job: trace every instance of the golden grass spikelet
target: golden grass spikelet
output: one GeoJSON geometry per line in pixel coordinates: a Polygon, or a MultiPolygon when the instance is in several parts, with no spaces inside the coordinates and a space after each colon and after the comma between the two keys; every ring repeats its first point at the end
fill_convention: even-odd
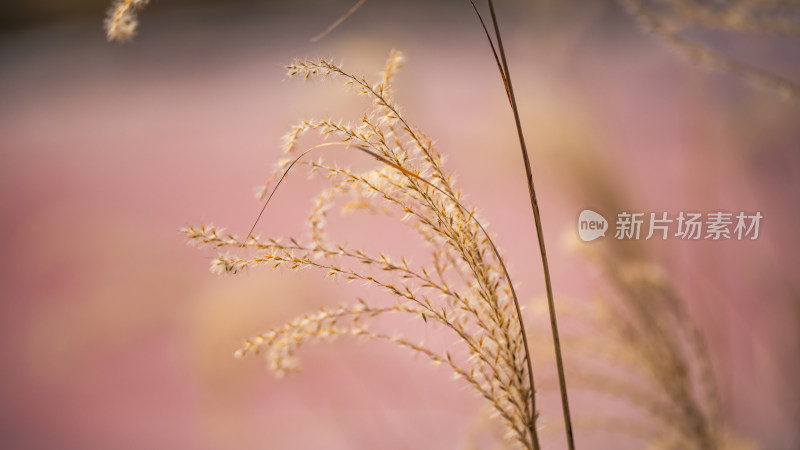
{"type": "Polygon", "coordinates": [[[296,351],[306,343],[348,336],[389,342],[407,349],[449,369],[488,402],[522,448],[535,448],[534,426],[536,416],[532,375],[528,373],[528,354],[515,308],[516,296],[501,256],[473,209],[465,206],[431,139],[404,117],[391,97],[393,77],[402,65],[403,54],[392,50],[378,83],[371,83],[325,59],[295,60],[286,67],[289,78],[335,78],[371,99],[373,110],[366,112],[356,124],[330,120],[304,120],[293,126],[284,139],[284,157],[276,166],[265,187],[259,190],[259,197],[269,199],[285,177],[298,166],[325,177],[330,185],[314,197],[307,224],[310,238],[306,241],[234,236],[212,226],[189,227],[182,230],[191,241],[224,252],[212,262],[212,271],[233,274],[257,265],[292,270],[310,269],[335,279],[358,282],[391,295],[392,303],[359,302],[306,315],[248,339],[235,355],[240,357],[253,353],[264,353],[271,369],[280,376],[298,369],[296,351]],[[344,200],[343,213],[356,209],[390,216],[414,230],[431,252],[430,261],[412,264],[404,257],[394,258],[381,252],[373,253],[329,241],[326,231],[328,210],[338,200],[344,200]],[[459,347],[451,353],[370,329],[373,318],[388,314],[398,315],[437,328],[456,337],[459,347]],[[379,166],[359,172],[305,157],[312,151],[321,152],[328,146],[340,146],[380,161],[379,166]],[[326,142],[300,152],[299,140],[310,131],[316,131],[326,142]]]}
{"type": "Polygon", "coordinates": [[[123,42],[128,40],[134,36],[138,25],[137,12],[149,3],[149,0],[117,0],[109,10],[107,17],[104,23],[108,41],[114,41],[123,42]]]}

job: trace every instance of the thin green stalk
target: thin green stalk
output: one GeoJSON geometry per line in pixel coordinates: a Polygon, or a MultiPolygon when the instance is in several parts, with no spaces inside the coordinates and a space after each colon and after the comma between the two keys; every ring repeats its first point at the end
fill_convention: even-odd
{"type": "Polygon", "coordinates": [[[574,450],[575,447],[564,372],[562,355],[555,308],[551,279],[542,228],[541,217],[535,190],[530,160],[523,134],[518,108],[515,98],[508,65],[492,0],[487,0],[497,43],[496,60],[499,52],[499,64],[514,118],[525,167],[530,198],[541,256],[552,333],[556,360],[568,448],[574,450]]]}

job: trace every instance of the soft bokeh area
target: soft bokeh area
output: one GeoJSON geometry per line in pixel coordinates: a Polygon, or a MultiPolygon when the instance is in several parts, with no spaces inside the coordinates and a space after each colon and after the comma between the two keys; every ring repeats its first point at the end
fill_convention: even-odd
{"type": "MultiPolygon", "coordinates": [[[[316,308],[384,296],[360,284],[326,280],[323,273],[256,268],[237,275],[215,275],[208,270],[215,253],[187,246],[180,227],[212,223],[244,235],[261,209],[252,189],[263,183],[280,155],[281,138],[300,118],[358,119],[370,104],[334,81],[287,80],[283,66],[295,57],[331,57],[353,72],[376,78],[392,48],[402,50],[408,59],[396,82],[396,99],[408,117],[434,140],[470,204],[477,207],[502,250],[526,307],[537,376],[541,379],[540,424],[546,448],[565,448],[548,327],[533,317],[545,308],[541,264],[514,123],[490,48],[468,1],[370,1],[320,42],[308,41],[355,3],[337,1],[155,2],[142,12],[138,36],[123,45],[107,43],[102,28],[106,1],[75,2],[73,7],[43,0],[7,7],[0,35],[0,230],[8,257],[3,261],[0,316],[0,443],[8,449],[412,449],[489,448],[482,401],[446,371],[389,344],[346,339],[301,350],[302,372],[276,379],[260,358],[233,359],[243,339],[316,308]]],[[[800,105],[731,74],[699,68],[647,35],[615,3],[496,1],[531,157],[557,299],[565,301],[564,333],[579,332],[567,310],[615,293],[610,283],[585,254],[602,247],[576,241],[577,214],[588,207],[613,215],[620,211],[758,211],[764,216],[758,240],[638,241],[636,251],[668,278],[707,342],[726,427],[743,448],[800,449],[800,277],[800,207],[800,105]]],[[[342,241],[412,258],[425,258],[426,244],[402,227],[357,213],[343,217],[331,213],[332,234],[342,241]]],[[[312,198],[326,183],[297,174],[282,186],[256,229],[261,236],[304,236],[312,198]]],[[[719,48],[795,79],[800,78],[800,39],[710,35],[705,38],[719,48]]],[[[566,346],[567,382],[575,375],[573,410],[577,422],[613,413],[636,416],[643,413],[583,392],[566,346]]],[[[643,448],[649,442],[635,431],[577,427],[577,448],[643,448]]],[[[368,167],[374,162],[340,149],[326,154],[343,166],[368,167]]],[[[454,340],[413,324],[413,334],[447,347],[454,340]]],[[[614,253],[635,244],[614,241],[610,232],[603,246],[614,253]]],[[[383,322],[386,332],[404,331],[407,323],[383,322]]]]}

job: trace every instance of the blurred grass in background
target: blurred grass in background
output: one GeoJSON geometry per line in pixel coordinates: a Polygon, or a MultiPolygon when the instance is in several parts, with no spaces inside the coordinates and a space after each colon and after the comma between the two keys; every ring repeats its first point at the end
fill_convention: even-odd
{"type": "MultiPolygon", "coordinates": [[[[4,3],[0,8],[0,153],[1,232],[8,256],[2,260],[0,438],[11,448],[453,448],[464,443],[479,414],[477,403],[446,375],[392,348],[344,341],[303,353],[304,373],[275,381],[258,360],[238,361],[231,358],[241,339],[310,309],[369,294],[359,286],[336,287],[308,272],[295,277],[260,271],[234,277],[215,277],[207,271],[210,257],[185,246],[178,227],[211,221],[244,234],[259,209],[250,192],[272,168],[282,136],[297,119],[309,116],[357,118],[364,106],[332,85],[285,82],[282,65],[296,56],[332,56],[354,71],[374,76],[392,47],[403,50],[410,60],[398,79],[398,99],[410,118],[437,141],[465,192],[488,220],[530,310],[540,305],[542,290],[525,184],[510,114],[488,47],[469,6],[460,0],[399,2],[372,0],[326,39],[314,45],[307,41],[353,4],[348,1],[257,2],[159,1],[142,13],[139,36],[123,46],[105,43],[102,27],[106,1],[4,3]]],[[[800,114],[797,107],[730,75],[693,67],[646,35],[613,2],[503,2],[500,11],[524,123],[532,151],[557,295],[581,301],[607,294],[609,284],[583,257],[561,244],[582,208],[658,210],[760,210],[765,217],[759,242],[643,242],[643,252],[666,269],[708,339],[719,382],[726,422],[736,433],[767,449],[795,449],[799,445],[800,393],[795,382],[800,348],[797,268],[800,262],[796,193],[800,190],[800,114]]],[[[259,229],[263,235],[299,234],[318,183],[298,177],[285,186],[259,229]]],[[[744,41],[708,33],[714,44],[788,74],[798,74],[798,47],[781,40],[744,41]]],[[[640,448],[643,441],[625,434],[584,432],[577,437],[581,448],[640,448]]],[[[542,391],[543,424],[559,446],[557,398],[542,391]]],[[[576,395],[575,414],[607,410],[609,403],[576,395]]],[[[384,233],[359,216],[364,231],[347,237],[379,244],[384,233]]],[[[547,374],[547,344],[534,349],[547,374]]],[[[391,243],[401,249],[425,249],[412,241],[391,243]]],[[[337,152],[341,164],[366,164],[337,152]]],[[[346,234],[349,223],[339,222],[333,229],[346,234]]]]}

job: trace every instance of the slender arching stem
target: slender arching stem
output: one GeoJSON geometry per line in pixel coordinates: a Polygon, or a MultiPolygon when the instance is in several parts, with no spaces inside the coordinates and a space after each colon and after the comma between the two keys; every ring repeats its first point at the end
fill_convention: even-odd
{"type": "Polygon", "coordinates": [[[492,0],[487,0],[497,45],[496,51],[485,25],[476,7],[475,8],[493,51],[506,91],[514,117],[519,141],[523,157],[531,204],[541,257],[544,278],[558,375],[564,421],[568,447],[571,450],[575,448],[563,363],[552,285],[542,228],[541,217],[535,190],[530,160],[522,129],[520,116],[514,94],[509,68],[505,54],[494,6],[492,0]]]}
{"type": "Polygon", "coordinates": [[[266,200],[247,235],[245,241],[250,239],[254,230],[275,193],[293,166],[307,154],[321,147],[340,145],[348,147],[352,145],[335,141],[330,143],[322,143],[307,149],[290,163],[278,180],[275,186],[266,200]]]}

